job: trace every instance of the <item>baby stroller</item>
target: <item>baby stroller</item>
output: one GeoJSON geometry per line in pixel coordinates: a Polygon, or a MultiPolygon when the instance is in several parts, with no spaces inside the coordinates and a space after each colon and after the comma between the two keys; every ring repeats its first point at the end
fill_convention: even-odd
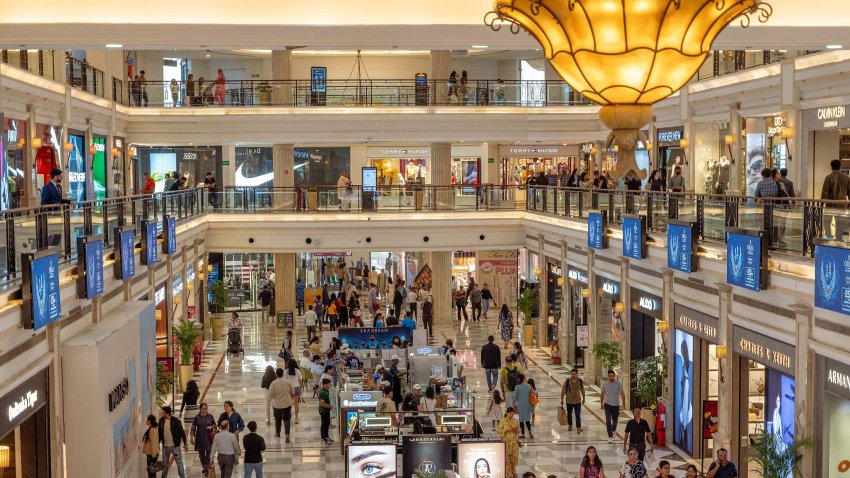
{"type": "Polygon", "coordinates": [[[241,354],[244,359],[244,349],[242,345],[242,333],[241,329],[237,328],[231,328],[228,332],[227,355],[229,358],[232,354],[237,356],[241,354]]]}

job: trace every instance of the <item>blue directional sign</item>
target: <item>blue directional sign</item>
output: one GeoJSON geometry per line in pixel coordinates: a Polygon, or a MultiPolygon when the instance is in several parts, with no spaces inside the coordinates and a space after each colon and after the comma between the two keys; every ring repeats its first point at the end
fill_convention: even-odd
{"type": "Polygon", "coordinates": [[[624,257],[641,260],[646,258],[646,223],[645,216],[623,216],[622,223],[623,239],[622,248],[624,257]]]}
{"type": "Polygon", "coordinates": [[[694,227],[693,223],[675,222],[671,221],[668,225],[667,234],[668,264],[668,268],[675,270],[689,273],[696,270],[695,259],[695,245],[693,239],[693,235],[694,227]]]}
{"type": "Polygon", "coordinates": [[[823,245],[815,245],[815,284],[814,288],[815,298],[815,306],[836,312],[850,315],[850,249],[839,247],[823,245]]]}
{"type": "Polygon", "coordinates": [[[177,249],[176,230],[176,218],[165,217],[163,224],[163,252],[166,254],[171,255],[175,254],[177,249]]]}
{"type": "Polygon", "coordinates": [[[588,247],[600,250],[607,248],[607,240],[606,229],[607,227],[605,214],[602,212],[590,212],[588,215],[588,247]]]}
{"type": "Polygon", "coordinates": [[[763,231],[747,231],[739,229],[730,229],[726,232],[727,254],[727,283],[754,291],[759,291],[766,285],[764,268],[766,264],[766,258],[762,255],[767,252],[763,245],[763,231]]]}
{"type": "Polygon", "coordinates": [[[29,264],[30,272],[30,289],[32,308],[32,322],[34,330],[38,330],[59,319],[61,315],[61,303],[59,283],[59,273],[58,254],[51,254],[40,257],[34,257],[29,264]]]}

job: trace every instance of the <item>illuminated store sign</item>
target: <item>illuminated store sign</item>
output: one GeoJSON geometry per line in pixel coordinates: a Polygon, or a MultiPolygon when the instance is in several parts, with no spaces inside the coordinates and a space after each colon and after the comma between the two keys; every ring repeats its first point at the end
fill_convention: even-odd
{"type": "Polygon", "coordinates": [[[795,372],[795,350],[793,346],[742,327],[735,325],[733,333],[733,343],[735,352],[748,358],[793,377],[795,372]]]}
{"type": "Polygon", "coordinates": [[[431,149],[428,147],[375,147],[367,149],[367,158],[373,158],[414,159],[429,158],[431,154],[431,149]]]}
{"type": "Polygon", "coordinates": [[[683,129],[674,129],[672,130],[659,130],[657,134],[657,139],[658,143],[678,143],[683,137],[683,129]]]}
{"type": "Polygon", "coordinates": [[[663,299],[658,296],[633,287],[630,290],[630,295],[632,304],[632,308],[657,319],[662,319],[662,309],[663,299]]]}
{"type": "Polygon", "coordinates": [[[850,399],[850,367],[849,365],[827,358],[825,360],[825,389],[830,392],[845,398],[850,399]]]}
{"type": "Polygon", "coordinates": [[[768,136],[781,136],[786,121],[784,116],[776,116],[772,118],[772,125],[768,127],[767,134],[768,132],[768,136]]]}
{"type": "Polygon", "coordinates": [[[362,391],[360,392],[340,392],[340,400],[343,407],[350,408],[373,408],[377,406],[377,402],[382,398],[382,392],[378,391],[362,391]]]}
{"type": "Polygon", "coordinates": [[[804,113],[804,123],[810,129],[834,129],[850,127],[850,117],[847,116],[847,106],[843,105],[837,105],[805,110],[804,113]]]}
{"type": "Polygon", "coordinates": [[[48,375],[47,370],[43,370],[30,378],[0,399],[0,417],[0,436],[6,435],[35,413],[38,409],[47,404],[48,396],[48,375]]]}
{"type": "Polygon", "coordinates": [[[584,285],[588,285],[588,280],[586,271],[570,266],[568,269],[568,278],[573,281],[577,282],[584,285]]]}
{"type": "Polygon", "coordinates": [[[708,315],[704,313],[674,302],[674,327],[690,334],[701,338],[713,343],[717,342],[719,323],[719,319],[708,315]]]}
{"type": "Polygon", "coordinates": [[[560,266],[559,266],[555,264],[549,263],[549,271],[550,275],[555,275],[559,277],[563,277],[563,272],[560,266]]]}

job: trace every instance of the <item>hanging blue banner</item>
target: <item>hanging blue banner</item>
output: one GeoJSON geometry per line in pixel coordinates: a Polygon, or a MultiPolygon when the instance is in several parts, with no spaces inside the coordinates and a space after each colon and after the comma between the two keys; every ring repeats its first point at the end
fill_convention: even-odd
{"type": "Polygon", "coordinates": [[[78,297],[83,297],[90,300],[103,294],[104,289],[103,268],[103,253],[104,249],[103,240],[89,235],[89,237],[77,237],[78,263],[78,272],[80,279],[78,279],[78,297]]]}
{"type": "Polygon", "coordinates": [[[163,231],[165,231],[163,237],[163,251],[165,254],[172,255],[176,253],[177,246],[176,235],[176,218],[165,217],[163,223],[163,231]]]}
{"type": "Polygon", "coordinates": [[[815,245],[815,285],[814,290],[816,307],[850,315],[850,250],[842,247],[822,245],[815,245]]]}
{"type": "Polygon", "coordinates": [[[133,278],[135,274],[135,234],[132,228],[123,231],[119,228],[115,228],[116,234],[114,237],[119,237],[117,244],[117,248],[115,256],[116,262],[116,274],[120,274],[119,278],[125,282],[133,278]]]}
{"type": "Polygon", "coordinates": [[[142,256],[144,265],[151,266],[155,264],[158,260],[157,239],[157,223],[152,221],[153,222],[143,222],[142,250],[145,252],[142,256]]]}
{"type": "Polygon", "coordinates": [[[766,274],[764,268],[767,262],[766,251],[763,242],[763,231],[751,231],[729,228],[726,233],[727,253],[727,283],[757,292],[766,286],[766,274]]]}
{"type": "Polygon", "coordinates": [[[630,258],[641,260],[646,258],[646,216],[630,216],[624,215],[622,220],[623,240],[622,246],[623,250],[623,256],[630,258]]]}
{"type": "Polygon", "coordinates": [[[696,258],[695,244],[693,240],[694,224],[687,222],[679,222],[671,220],[668,224],[667,233],[668,268],[675,270],[689,273],[696,270],[695,258],[696,258]]]}
{"type": "Polygon", "coordinates": [[[607,224],[605,212],[597,212],[588,212],[588,247],[599,250],[606,249],[607,247],[607,237],[606,232],[607,224]]]}
{"type": "Polygon", "coordinates": [[[25,308],[32,312],[29,317],[25,316],[25,320],[31,319],[30,326],[36,331],[59,319],[61,315],[61,303],[59,281],[59,267],[57,254],[40,255],[43,253],[29,254],[29,263],[24,266],[28,268],[28,274],[24,278],[24,287],[28,287],[28,295],[24,302],[29,304],[25,308]]]}

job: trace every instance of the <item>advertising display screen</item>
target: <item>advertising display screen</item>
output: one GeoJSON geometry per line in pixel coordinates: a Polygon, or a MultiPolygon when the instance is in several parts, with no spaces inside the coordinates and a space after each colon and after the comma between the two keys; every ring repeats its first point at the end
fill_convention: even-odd
{"type": "Polygon", "coordinates": [[[745,174],[746,188],[745,192],[747,196],[754,196],[758,185],[762,180],[761,172],[766,166],[765,134],[761,133],[746,133],[746,167],[745,174]]]}
{"type": "Polygon", "coordinates": [[[33,259],[30,263],[30,283],[32,302],[32,315],[34,330],[38,330],[60,318],[61,314],[59,279],[58,254],[53,254],[33,259]]]}
{"type": "Polygon", "coordinates": [[[176,218],[166,217],[164,220],[163,229],[164,233],[163,252],[169,255],[172,255],[176,253],[177,246],[176,235],[176,218]]]}
{"type": "Polygon", "coordinates": [[[404,435],[402,449],[403,459],[403,477],[434,476],[438,476],[443,472],[452,472],[452,450],[451,435],[404,435]]]}
{"type": "MultiPolygon", "coordinates": [[[[104,245],[103,240],[92,240],[90,241],[85,241],[84,250],[86,287],[86,298],[90,300],[103,294],[104,289],[103,268],[104,265],[103,258],[104,245]]],[[[82,240],[85,238],[78,238],[82,240]]]]}
{"type": "Polygon", "coordinates": [[[765,429],[779,438],[787,445],[793,444],[795,427],[794,423],[795,379],[770,368],[766,368],[766,393],[765,400],[766,404],[765,429]]]}
{"type": "Polygon", "coordinates": [[[462,442],[458,444],[458,475],[461,477],[473,477],[506,478],[505,463],[505,443],[500,441],[485,442],[462,442]]]}
{"type": "Polygon", "coordinates": [[[120,240],[119,245],[121,261],[121,279],[126,281],[135,276],[135,252],[134,248],[135,244],[134,230],[120,232],[120,240]]]}
{"type": "Polygon", "coordinates": [[[623,238],[622,249],[623,247],[623,256],[640,260],[645,259],[646,255],[646,224],[644,216],[632,217],[624,216],[622,220],[623,238]]]}
{"type": "Polygon", "coordinates": [[[392,348],[393,339],[398,337],[402,343],[406,340],[411,344],[413,335],[411,329],[406,327],[392,327],[390,328],[343,328],[338,330],[338,338],[343,345],[348,344],[351,349],[367,350],[374,349],[387,349],[392,348]]]}
{"type": "Polygon", "coordinates": [[[362,167],[361,170],[361,174],[362,186],[364,191],[375,191],[377,187],[377,168],[373,167],[362,167]]]}
{"type": "Polygon", "coordinates": [[[311,93],[326,93],[326,89],[327,67],[311,67],[311,93]]]}
{"type": "Polygon", "coordinates": [[[754,291],[760,291],[762,284],[762,237],[737,232],[727,231],[727,283],[754,291]]]}
{"type": "Polygon", "coordinates": [[[145,243],[144,241],[145,260],[144,264],[149,266],[154,264],[158,261],[157,240],[157,227],[155,222],[146,224],[145,231],[145,243]]]}
{"type": "Polygon", "coordinates": [[[274,171],[273,168],[273,147],[235,147],[235,163],[236,167],[235,178],[235,186],[240,187],[269,186],[273,186],[274,171]]]}
{"type": "Polygon", "coordinates": [[[599,212],[592,212],[588,214],[588,247],[599,250],[607,248],[606,239],[606,222],[603,213],[599,212]]]}
{"type": "Polygon", "coordinates": [[[396,477],[397,473],[396,469],[397,453],[395,445],[368,444],[351,444],[347,450],[347,478],[365,478],[396,477]]]}
{"type": "Polygon", "coordinates": [[[106,138],[94,136],[93,139],[93,144],[95,148],[95,153],[93,159],[92,171],[94,191],[96,199],[102,199],[106,197],[106,138]]]}
{"type": "Polygon", "coordinates": [[[668,224],[667,232],[668,252],[668,267],[671,269],[689,273],[695,270],[693,258],[694,258],[693,227],[691,224],[676,224],[672,222],[668,224]]]}
{"type": "Polygon", "coordinates": [[[149,173],[155,182],[155,192],[158,193],[164,192],[165,188],[165,181],[164,174],[176,171],[177,167],[177,163],[176,160],[177,156],[175,152],[150,152],[150,169],[149,173]]]}
{"type": "Polygon", "coordinates": [[[815,306],[836,312],[850,315],[850,249],[820,245],[815,245],[815,306]]]}
{"type": "Polygon", "coordinates": [[[675,359],[674,382],[675,389],[674,432],[674,442],[691,454],[693,453],[693,398],[694,344],[693,336],[677,329],[675,333],[675,359]]]}
{"type": "Polygon", "coordinates": [[[68,141],[73,147],[69,154],[68,163],[68,178],[69,182],[68,191],[68,196],[71,201],[78,202],[86,200],[86,184],[85,137],[78,135],[68,135],[68,141]]]}
{"type": "Polygon", "coordinates": [[[4,123],[2,115],[0,115],[0,210],[6,210],[11,209],[11,197],[9,189],[9,160],[5,152],[4,123]]]}

